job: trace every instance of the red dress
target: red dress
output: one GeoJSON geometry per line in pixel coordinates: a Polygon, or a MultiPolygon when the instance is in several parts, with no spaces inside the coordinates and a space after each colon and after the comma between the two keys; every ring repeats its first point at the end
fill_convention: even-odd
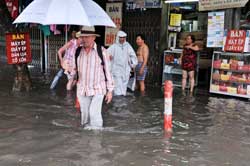
{"type": "Polygon", "coordinates": [[[182,61],[182,69],[188,71],[194,71],[196,67],[196,51],[192,50],[193,49],[184,48],[183,52],[182,61]]]}

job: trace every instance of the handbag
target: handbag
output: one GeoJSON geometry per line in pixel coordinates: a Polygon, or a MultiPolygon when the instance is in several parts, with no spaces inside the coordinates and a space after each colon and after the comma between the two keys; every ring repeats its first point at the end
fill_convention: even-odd
{"type": "Polygon", "coordinates": [[[128,88],[132,91],[135,91],[136,81],[136,74],[134,71],[132,77],[131,74],[128,82],[127,87],[128,88]]]}

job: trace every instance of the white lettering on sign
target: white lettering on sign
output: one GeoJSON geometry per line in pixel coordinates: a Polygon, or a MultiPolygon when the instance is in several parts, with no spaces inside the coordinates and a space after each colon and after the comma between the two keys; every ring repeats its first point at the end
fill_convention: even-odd
{"type": "Polygon", "coordinates": [[[17,52],[18,51],[18,47],[11,47],[11,52],[17,52]]]}
{"type": "Polygon", "coordinates": [[[21,41],[21,45],[25,45],[26,43],[26,41],[21,41]]]}
{"type": "Polygon", "coordinates": [[[11,52],[17,52],[26,51],[26,46],[19,47],[17,46],[15,47],[11,47],[11,52]]]}
{"type": "Polygon", "coordinates": [[[22,57],[27,55],[26,52],[20,52],[20,54],[18,54],[22,57]]]}
{"type": "Polygon", "coordinates": [[[20,59],[19,57],[19,62],[26,62],[26,57],[21,57],[20,59]]]}
{"type": "Polygon", "coordinates": [[[244,44],[245,40],[241,39],[239,39],[238,42],[239,46],[240,45],[244,44]]]}
{"type": "Polygon", "coordinates": [[[244,31],[231,31],[230,33],[230,37],[243,37],[245,33],[244,31]]]}
{"type": "Polygon", "coordinates": [[[245,48],[242,47],[244,46],[236,46],[230,45],[232,46],[229,46],[225,49],[229,50],[240,51],[245,48]]]}
{"type": "Polygon", "coordinates": [[[11,46],[18,46],[22,43],[19,41],[12,41],[11,44],[11,46]]]}
{"type": "Polygon", "coordinates": [[[11,57],[13,58],[14,57],[19,57],[19,53],[18,52],[16,53],[11,53],[11,57]]]}
{"type": "Polygon", "coordinates": [[[21,49],[21,51],[26,51],[26,46],[22,46],[21,49]]]}

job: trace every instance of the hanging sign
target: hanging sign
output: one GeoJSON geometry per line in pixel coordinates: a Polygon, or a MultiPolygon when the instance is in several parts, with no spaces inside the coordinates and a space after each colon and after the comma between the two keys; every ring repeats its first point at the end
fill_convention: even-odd
{"type": "Polygon", "coordinates": [[[248,40],[249,42],[249,37],[248,39],[245,37],[249,36],[249,31],[241,30],[231,30],[227,32],[227,35],[225,40],[224,51],[231,52],[247,52],[248,50],[248,42],[245,42],[248,40]],[[248,36],[247,34],[248,32],[248,36]]]}
{"type": "Polygon", "coordinates": [[[199,11],[217,10],[219,9],[236,8],[244,7],[248,1],[249,0],[199,0],[199,11]]]}
{"type": "Polygon", "coordinates": [[[117,33],[121,28],[122,24],[122,3],[107,3],[106,6],[106,12],[111,18],[115,24],[116,26],[116,28],[108,27],[105,28],[105,46],[109,46],[113,44],[115,42],[115,38],[117,33]]]}
{"type": "Polygon", "coordinates": [[[6,52],[8,63],[8,64],[12,64],[27,63],[32,61],[31,54],[30,41],[30,37],[29,33],[6,33],[6,52]]]}

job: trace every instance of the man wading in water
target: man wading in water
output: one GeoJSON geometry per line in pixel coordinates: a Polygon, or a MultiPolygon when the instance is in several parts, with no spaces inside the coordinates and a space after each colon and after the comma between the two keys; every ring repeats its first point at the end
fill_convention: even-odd
{"type": "Polygon", "coordinates": [[[136,79],[138,83],[137,84],[137,88],[139,82],[139,89],[142,94],[146,93],[145,92],[145,85],[144,81],[147,73],[147,64],[149,53],[149,49],[147,45],[145,43],[145,39],[144,35],[140,34],[139,33],[136,37],[136,42],[138,46],[137,53],[136,51],[138,61],[138,65],[136,67],[136,79]]]}

